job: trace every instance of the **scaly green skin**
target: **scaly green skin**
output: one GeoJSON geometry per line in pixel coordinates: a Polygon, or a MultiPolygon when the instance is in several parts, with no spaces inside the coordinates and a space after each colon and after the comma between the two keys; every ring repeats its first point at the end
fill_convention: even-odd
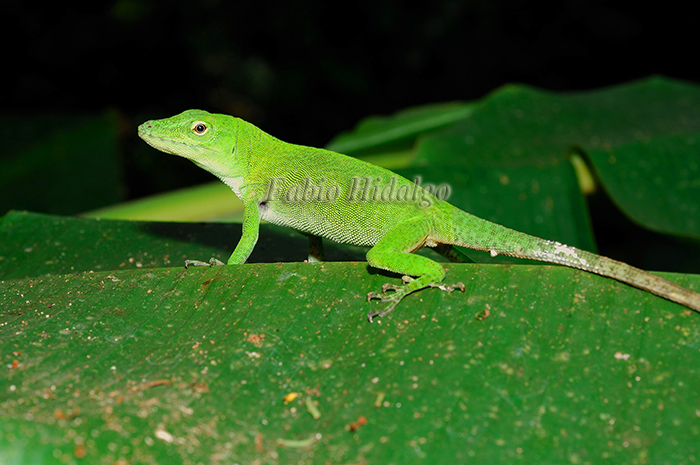
{"type": "MultiPolygon", "coordinates": [[[[386,315],[409,293],[430,286],[445,290],[464,289],[462,284],[444,285],[445,271],[437,262],[411,253],[425,246],[431,247],[453,261],[462,261],[463,256],[454,245],[500,254],[569,266],[615,279],[700,311],[700,294],[626,264],[581,250],[512,230],[468,214],[424,191],[412,182],[380,167],[330,151],[285,143],[267,134],[251,124],[231,116],[190,110],[168,119],[149,121],[139,126],[139,136],[158,150],[187,158],[219,178],[231,188],[244,204],[243,234],[227,264],[242,264],[247,260],[257,242],[260,220],[296,229],[310,236],[310,261],[322,260],[321,237],[338,242],[371,247],[367,254],[368,265],[403,275],[403,286],[385,285],[382,294],[370,292],[367,300],[377,298],[390,304],[382,311],[369,312],[369,320],[386,315]]],[[[190,262],[196,265],[218,263],[214,259],[208,263],[190,262]]]]}

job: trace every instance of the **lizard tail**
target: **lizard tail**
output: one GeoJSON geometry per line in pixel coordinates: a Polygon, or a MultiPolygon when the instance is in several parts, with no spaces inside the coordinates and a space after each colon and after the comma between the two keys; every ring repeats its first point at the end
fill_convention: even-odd
{"type": "Polygon", "coordinates": [[[700,312],[700,294],[677,284],[622,262],[556,242],[529,235],[482,219],[460,210],[456,209],[452,213],[453,234],[455,238],[452,244],[477,250],[490,252],[492,256],[503,255],[563,265],[608,277],[647,291],[700,312]]]}

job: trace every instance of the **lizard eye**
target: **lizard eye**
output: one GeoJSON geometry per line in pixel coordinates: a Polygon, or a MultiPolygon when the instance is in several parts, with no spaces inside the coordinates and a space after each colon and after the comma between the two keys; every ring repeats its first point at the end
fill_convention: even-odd
{"type": "Polygon", "coordinates": [[[206,133],[208,129],[207,125],[202,122],[198,122],[193,125],[192,130],[198,135],[202,135],[206,133]]]}

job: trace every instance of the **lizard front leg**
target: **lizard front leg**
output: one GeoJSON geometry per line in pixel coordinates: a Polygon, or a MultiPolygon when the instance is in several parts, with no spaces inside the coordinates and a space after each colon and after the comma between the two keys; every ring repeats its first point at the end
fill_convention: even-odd
{"type": "MultiPolygon", "coordinates": [[[[244,264],[252,252],[258,240],[261,215],[260,214],[260,207],[257,201],[252,201],[244,204],[244,214],[242,226],[242,235],[235,249],[228,260],[226,264],[244,264]]],[[[217,259],[212,257],[209,262],[204,262],[196,260],[185,260],[185,267],[192,266],[205,266],[224,265],[224,263],[217,259]]]]}

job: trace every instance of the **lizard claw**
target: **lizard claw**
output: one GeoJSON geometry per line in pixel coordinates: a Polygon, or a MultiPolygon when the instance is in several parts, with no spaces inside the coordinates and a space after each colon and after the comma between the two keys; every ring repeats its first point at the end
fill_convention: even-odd
{"type": "Polygon", "coordinates": [[[387,291],[391,290],[397,292],[404,288],[400,285],[389,284],[391,283],[386,283],[382,285],[381,293],[377,292],[369,292],[367,295],[367,299],[368,303],[371,299],[380,299],[382,302],[386,302],[395,300],[395,297],[391,296],[386,296],[387,291]]]}
{"type": "Polygon", "coordinates": [[[397,291],[401,289],[404,286],[391,284],[389,283],[385,283],[382,287],[382,293],[386,293],[389,290],[397,291]]]}
{"type": "Polygon", "coordinates": [[[380,319],[383,315],[379,312],[374,310],[372,311],[370,311],[367,316],[369,322],[372,323],[374,318],[376,317],[380,317],[380,319]]]}
{"type": "Polygon", "coordinates": [[[442,289],[451,292],[458,289],[463,293],[465,292],[465,286],[462,282],[458,282],[448,286],[444,286],[446,287],[446,289],[442,289]]]}
{"type": "Polygon", "coordinates": [[[428,286],[433,287],[434,287],[447,292],[450,293],[457,289],[459,289],[463,294],[465,291],[465,286],[462,282],[458,282],[451,285],[439,284],[431,284],[428,286]]]}
{"type": "Polygon", "coordinates": [[[189,259],[185,260],[185,266],[186,270],[189,266],[221,266],[226,264],[223,262],[213,257],[207,262],[196,260],[191,260],[189,259]]]}

